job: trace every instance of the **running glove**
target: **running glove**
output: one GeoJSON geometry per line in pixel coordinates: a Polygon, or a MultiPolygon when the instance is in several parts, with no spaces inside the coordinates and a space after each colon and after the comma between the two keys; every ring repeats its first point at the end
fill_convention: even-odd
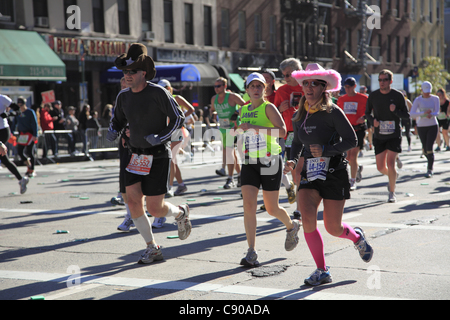
{"type": "Polygon", "coordinates": [[[160,145],[162,143],[158,135],[152,134],[147,136],[146,135],[145,139],[150,145],[155,146],[160,145]]]}
{"type": "Polygon", "coordinates": [[[116,130],[110,129],[109,129],[107,133],[106,138],[108,141],[112,142],[116,140],[118,136],[118,132],[116,130]]]}

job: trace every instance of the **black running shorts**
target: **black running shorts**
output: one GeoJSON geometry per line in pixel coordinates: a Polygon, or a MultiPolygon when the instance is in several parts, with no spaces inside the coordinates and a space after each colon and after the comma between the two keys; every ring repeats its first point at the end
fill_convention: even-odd
{"type": "Polygon", "coordinates": [[[149,174],[145,176],[129,173],[128,171],[125,171],[125,184],[127,187],[135,184],[140,182],[143,195],[148,196],[154,196],[166,194],[168,190],[169,186],[170,167],[171,159],[169,158],[161,158],[159,159],[154,159],[151,169],[149,174]]]}
{"type": "Polygon", "coordinates": [[[320,196],[324,199],[331,200],[339,200],[350,199],[350,185],[349,180],[348,173],[346,169],[341,169],[343,170],[338,170],[332,173],[328,172],[326,181],[320,180],[308,181],[306,178],[306,172],[302,172],[302,180],[298,189],[298,190],[305,189],[314,189],[318,191],[320,196]]]}
{"type": "Polygon", "coordinates": [[[251,164],[246,164],[242,165],[241,174],[241,186],[248,185],[254,186],[259,189],[262,186],[263,191],[278,191],[281,185],[282,171],[283,169],[281,156],[277,156],[272,162],[272,165],[269,167],[257,161],[257,163],[251,164]]]}

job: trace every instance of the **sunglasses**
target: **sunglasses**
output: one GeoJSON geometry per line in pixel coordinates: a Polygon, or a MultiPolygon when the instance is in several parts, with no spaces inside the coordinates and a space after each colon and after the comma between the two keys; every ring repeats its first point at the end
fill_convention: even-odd
{"type": "Polygon", "coordinates": [[[123,70],[123,74],[126,75],[128,74],[133,75],[137,74],[139,70],[123,70]]]}
{"type": "Polygon", "coordinates": [[[306,88],[306,87],[310,86],[312,87],[316,87],[320,85],[324,87],[325,87],[326,83],[322,81],[314,80],[316,81],[303,81],[303,85],[302,86],[306,88]]]}
{"type": "Polygon", "coordinates": [[[387,82],[391,80],[388,78],[379,78],[378,81],[381,82],[387,82]]]}
{"type": "Polygon", "coordinates": [[[223,84],[219,85],[214,85],[214,88],[219,88],[223,86],[223,84]]]}

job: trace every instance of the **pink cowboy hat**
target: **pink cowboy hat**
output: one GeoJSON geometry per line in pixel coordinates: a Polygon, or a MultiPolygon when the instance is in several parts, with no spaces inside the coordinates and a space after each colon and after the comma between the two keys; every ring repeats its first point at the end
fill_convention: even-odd
{"type": "Polygon", "coordinates": [[[337,91],[341,89],[341,81],[342,79],[340,74],[336,71],[332,69],[326,70],[320,65],[316,63],[312,63],[307,66],[305,70],[300,71],[296,71],[292,73],[292,78],[293,76],[302,87],[303,81],[311,79],[312,80],[321,80],[327,82],[326,91],[337,91]]]}

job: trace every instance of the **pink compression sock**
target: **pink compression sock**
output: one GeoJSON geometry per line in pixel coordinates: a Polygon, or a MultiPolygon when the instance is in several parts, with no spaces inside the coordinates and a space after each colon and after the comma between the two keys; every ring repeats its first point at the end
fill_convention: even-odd
{"type": "Polygon", "coordinates": [[[323,240],[321,235],[318,229],[311,233],[304,233],[305,239],[316,264],[317,268],[321,269],[326,270],[325,260],[324,253],[324,249],[323,240]]]}
{"type": "Polygon", "coordinates": [[[355,243],[360,239],[360,235],[356,233],[354,229],[347,224],[346,223],[342,223],[344,230],[341,236],[338,237],[341,238],[348,239],[352,241],[355,243]]]}

